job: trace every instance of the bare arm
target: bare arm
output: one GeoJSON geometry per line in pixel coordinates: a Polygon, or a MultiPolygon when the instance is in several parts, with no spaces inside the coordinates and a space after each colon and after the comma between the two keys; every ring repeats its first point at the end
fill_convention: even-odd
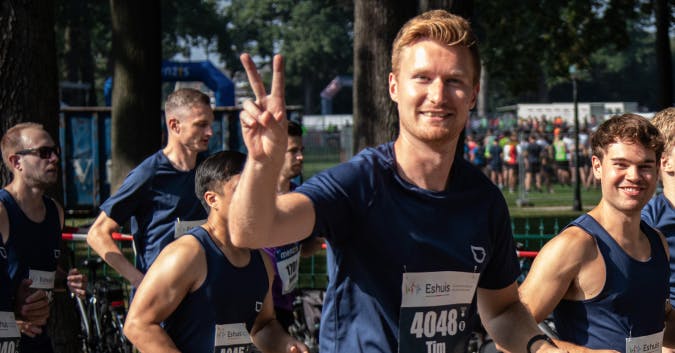
{"type": "MultiPolygon", "coordinates": [[[[73,268],[68,269],[67,280],[67,285],[70,291],[77,296],[81,298],[84,298],[86,294],[86,289],[88,280],[86,275],[80,273],[77,268],[73,267],[73,268]]],[[[63,208],[57,201],[52,199],[56,206],[58,211],[61,229],[63,229],[64,223],[64,212],[63,208]]],[[[67,269],[60,269],[64,272],[67,269]]]]}
{"type": "MultiPolygon", "coordinates": [[[[578,228],[574,227],[567,229],[547,243],[541,250],[532,265],[525,280],[519,289],[521,299],[526,308],[530,311],[537,322],[541,322],[550,315],[558,304],[568,293],[573,283],[579,283],[579,276],[582,266],[597,257],[596,245],[592,238],[578,228]]],[[[553,339],[557,346],[569,352],[585,353],[592,352],[616,352],[612,350],[594,350],[570,342],[553,339]]]]}
{"type": "Polygon", "coordinates": [[[248,150],[247,162],[232,200],[229,213],[229,226],[232,242],[239,247],[257,248],[277,246],[302,240],[309,235],[314,224],[314,211],[310,200],[305,196],[295,193],[291,193],[277,196],[276,188],[288,140],[284,84],[283,61],[280,55],[274,56],[271,94],[267,95],[261,78],[248,54],[243,54],[241,58],[251,86],[256,97],[256,101],[245,101],[240,117],[244,141],[248,150]]]}
{"type": "MultiPolygon", "coordinates": [[[[532,317],[523,304],[519,301],[517,284],[515,283],[503,289],[494,290],[478,288],[477,292],[478,310],[483,324],[490,335],[498,345],[510,352],[527,352],[527,342],[536,335],[543,334],[532,317]],[[518,325],[514,325],[517,321],[518,325]]],[[[538,340],[531,346],[531,353],[561,352],[552,345],[543,340],[538,340]]]]}
{"type": "Polygon", "coordinates": [[[302,343],[287,334],[276,319],[274,311],[272,295],[271,289],[274,278],[274,270],[267,254],[261,251],[261,256],[265,264],[269,281],[269,287],[263,303],[263,308],[257,316],[251,331],[251,336],[254,343],[262,352],[268,353],[272,352],[289,353],[309,353],[308,348],[302,343]]]}
{"type": "Polygon", "coordinates": [[[125,257],[112,238],[112,234],[119,230],[120,226],[104,212],[102,211],[91,227],[87,235],[87,244],[112,267],[130,282],[134,287],[138,287],[144,275],[134,267],[125,257]]]}
{"type": "Polygon", "coordinates": [[[196,289],[203,283],[207,271],[205,255],[197,240],[189,235],[178,239],[166,247],[160,254],[148,271],[137,291],[125,321],[124,332],[131,342],[142,352],[179,352],[173,341],[159,324],[170,316],[189,292],[196,289]]]}

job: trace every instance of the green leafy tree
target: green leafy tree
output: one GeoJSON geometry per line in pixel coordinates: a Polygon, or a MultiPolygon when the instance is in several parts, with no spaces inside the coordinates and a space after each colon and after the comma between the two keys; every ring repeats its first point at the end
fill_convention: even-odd
{"type": "Polygon", "coordinates": [[[351,7],[346,3],[324,0],[303,0],[299,1],[281,0],[233,0],[225,9],[225,15],[230,21],[228,29],[232,41],[227,49],[230,53],[223,56],[236,58],[227,64],[233,73],[241,70],[238,60],[238,53],[250,52],[262,66],[268,65],[273,55],[278,52],[286,57],[287,101],[291,104],[303,104],[306,112],[315,114],[318,110],[319,92],[337,75],[351,73],[352,53],[351,7]]]}

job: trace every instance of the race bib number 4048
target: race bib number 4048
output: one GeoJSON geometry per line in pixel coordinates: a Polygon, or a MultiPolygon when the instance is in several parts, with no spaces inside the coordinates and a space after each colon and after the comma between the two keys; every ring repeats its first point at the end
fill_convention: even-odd
{"type": "Polygon", "coordinates": [[[468,313],[478,283],[479,273],[447,271],[440,272],[404,273],[402,283],[402,300],[399,324],[399,352],[413,352],[442,353],[454,351],[450,347],[457,342],[457,337],[467,330],[468,313]]]}

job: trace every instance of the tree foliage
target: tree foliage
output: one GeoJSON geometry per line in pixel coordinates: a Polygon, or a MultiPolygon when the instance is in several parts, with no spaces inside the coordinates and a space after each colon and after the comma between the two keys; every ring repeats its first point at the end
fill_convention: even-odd
{"type": "Polygon", "coordinates": [[[275,53],[282,53],[286,57],[287,101],[292,104],[304,104],[307,112],[315,113],[321,89],[337,75],[352,73],[352,10],[350,4],[327,0],[302,0],[298,1],[286,0],[232,0],[225,10],[225,17],[229,19],[228,28],[230,42],[224,57],[235,57],[227,64],[233,73],[242,69],[238,63],[238,53],[250,52],[261,66],[268,64],[275,53]]]}
{"type": "MultiPolygon", "coordinates": [[[[476,2],[477,24],[481,38],[481,52],[492,81],[500,92],[494,95],[503,100],[527,97],[546,101],[550,99],[548,93],[550,88],[558,84],[569,81],[569,68],[572,64],[590,77],[590,71],[600,69],[594,60],[597,53],[612,53],[630,56],[629,49],[635,40],[648,36],[646,28],[653,25],[654,0],[586,0],[582,1],[552,0],[525,0],[516,2],[476,2]]],[[[671,4],[666,11],[672,16],[671,4]]]]}

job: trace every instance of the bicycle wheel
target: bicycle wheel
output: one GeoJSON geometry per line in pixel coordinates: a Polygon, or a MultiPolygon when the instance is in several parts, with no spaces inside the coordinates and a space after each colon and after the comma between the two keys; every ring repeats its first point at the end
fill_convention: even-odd
{"type": "Polygon", "coordinates": [[[93,350],[91,346],[92,340],[92,334],[90,322],[90,315],[89,317],[87,302],[81,298],[75,297],[77,312],[79,316],[80,320],[80,332],[78,333],[78,337],[80,348],[81,353],[94,353],[94,348],[93,350]]]}
{"type": "Polygon", "coordinates": [[[101,317],[102,335],[100,339],[103,352],[101,353],[132,353],[131,345],[123,334],[123,328],[122,324],[123,318],[119,316],[119,314],[113,311],[106,310],[101,317]]]}

